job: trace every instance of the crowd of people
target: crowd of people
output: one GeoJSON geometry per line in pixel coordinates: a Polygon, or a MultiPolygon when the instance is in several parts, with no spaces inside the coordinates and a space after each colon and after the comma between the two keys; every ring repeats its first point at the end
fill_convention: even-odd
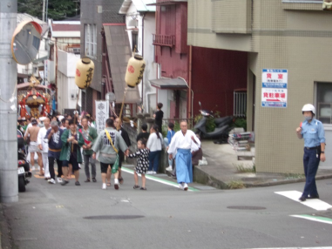
{"type": "Polygon", "coordinates": [[[135,166],[134,177],[135,182],[134,189],[147,190],[145,174],[156,174],[159,169],[160,156],[163,149],[167,150],[169,157],[167,170],[172,171],[178,182],[181,189],[188,190],[188,183],[192,183],[192,159],[200,150],[200,140],[193,132],[188,129],[186,120],[180,123],[181,130],[175,133],[173,123],[169,123],[167,135],[164,140],[161,131],[161,122],[163,117],[162,104],[159,103],[155,123],[148,133],[148,126],[143,124],[137,138],[137,151],[130,153],[129,149],[131,142],[128,134],[122,126],[122,119],[110,117],[106,120],[105,129],[98,134],[93,121],[88,113],[83,113],[80,117],[76,111],[73,116],[68,114],[51,117],[42,117],[38,119],[18,120],[18,128],[24,133],[24,137],[27,143],[28,160],[31,166],[31,171],[35,170],[35,158],[39,166],[39,176],[44,178],[51,184],[60,183],[63,187],[70,183],[70,179],[74,176],[76,186],[80,186],[80,169],[84,166],[86,183],[97,182],[96,175],[96,164],[98,159],[100,164],[102,184],[102,189],[106,189],[111,186],[111,175],[114,174],[114,188],[119,190],[119,184],[123,183],[121,172],[122,164],[126,156],[130,158],[137,158],[137,165],[135,166]],[[141,176],[142,183],[139,187],[139,176],[141,176]],[[57,173],[54,169],[55,161],[57,165],[57,173]]]}

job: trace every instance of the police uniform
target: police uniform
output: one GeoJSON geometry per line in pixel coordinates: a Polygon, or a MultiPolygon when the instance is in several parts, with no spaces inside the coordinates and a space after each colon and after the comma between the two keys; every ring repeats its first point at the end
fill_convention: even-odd
{"type": "Polygon", "coordinates": [[[325,136],[323,124],[317,119],[313,118],[311,122],[305,121],[302,123],[302,127],[301,134],[304,140],[304,151],[303,162],[306,181],[303,193],[301,198],[319,198],[318,194],[315,180],[315,176],[317,172],[320,160],[321,150],[321,143],[325,143],[325,136]]]}

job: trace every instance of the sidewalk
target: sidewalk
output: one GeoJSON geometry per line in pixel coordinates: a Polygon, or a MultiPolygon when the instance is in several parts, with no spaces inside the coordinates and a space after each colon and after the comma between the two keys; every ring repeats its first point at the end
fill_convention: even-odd
{"type": "MultiPolygon", "coordinates": [[[[304,182],[305,180],[304,176],[298,175],[265,173],[243,172],[246,171],[250,171],[253,167],[253,160],[250,158],[241,158],[237,161],[237,155],[230,144],[214,144],[213,141],[202,141],[203,156],[208,160],[208,165],[200,166],[195,166],[194,181],[200,183],[223,189],[231,188],[252,187],[270,186],[274,185],[299,182],[304,182]],[[238,167],[241,169],[239,173],[238,167]]],[[[316,177],[316,179],[321,179],[332,178],[332,167],[319,167],[316,177]]]]}

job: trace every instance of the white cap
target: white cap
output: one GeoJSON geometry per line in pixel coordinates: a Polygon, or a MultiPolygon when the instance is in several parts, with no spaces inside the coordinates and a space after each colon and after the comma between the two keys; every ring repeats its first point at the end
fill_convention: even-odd
{"type": "Polygon", "coordinates": [[[305,104],[302,109],[302,113],[306,111],[310,111],[315,115],[316,110],[314,106],[311,104],[305,104]]]}

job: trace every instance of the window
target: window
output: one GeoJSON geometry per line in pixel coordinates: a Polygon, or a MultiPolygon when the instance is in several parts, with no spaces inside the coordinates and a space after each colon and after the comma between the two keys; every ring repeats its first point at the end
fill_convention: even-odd
{"type": "Polygon", "coordinates": [[[97,52],[97,28],[95,24],[85,24],[85,55],[91,57],[96,58],[97,52]]]}
{"type": "Polygon", "coordinates": [[[318,120],[325,124],[331,124],[332,122],[332,82],[330,83],[317,83],[316,86],[316,116],[318,120]]]}

